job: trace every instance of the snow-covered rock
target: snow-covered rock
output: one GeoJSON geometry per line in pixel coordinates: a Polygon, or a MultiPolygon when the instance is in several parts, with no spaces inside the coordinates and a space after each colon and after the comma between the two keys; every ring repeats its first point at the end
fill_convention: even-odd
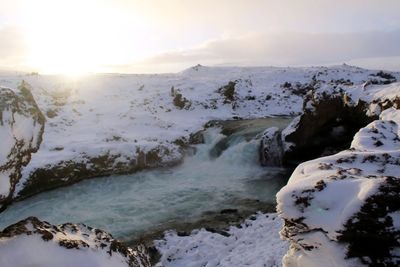
{"type": "Polygon", "coordinates": [[[284,266],[373,266],[400,266],[400,140],[399,136],[400,110],[390,108],[381,113],[380,119],[372,122],[358,132],[354,137],[350,148],[332,156],[324,157],[303,163],[296,168],[286,186],[277,194],[278,210],[279,215],[284,221],[284,225],[281,231],[281,236],[291,242],[290,248],[283,261],[284,266]]]}
{"type": "Polygon", "coordinates": [[[283,148],[282,144],[281,131],[276,127],[272,127],[267,129],[263,132],[261,137],[260,154],[260,161],[263,166],[281,166],[283,158],[283,148]]]}
{"type": "Polygon", "coordinates": [[[232,67],[214,67],[196,66],[179,73],[142,75],[98,74],[74,79],[58,76],[0,74],[0,85],[16,89],[23,79],[29,86],[34,97],[46,117],[46,125],[41,146],[37,153],[33,154],[30,162],[22,171],[22,176],[16,187],[14,198],[32,195],[45,190],[72,183],[85,178],[116,173],[126,173],[149,167],[162,166],[179,162],[183,156],[182,145],[188,144],[191,134],[199,131],[208,121],[244,118],[255,118],[282,115],[294,116],[302,112],[303,96],[320,83],[333,84],[338,87],[348,88],[353,93],[364,95],[363,86],[367,89],[391,85],[380,85],[393,82],[400,77],[400,73],[383,73],[344,65],[335,67],[289,68],[259,67],[250,68],[232,67]]]}
{"type": "MultiPolygon", "coordinates": [[[[294,119],[281,133],[276,132],[274,136],[281,136],[281,140],[275,141],[269,145],[271,137],[268,134],[263,136],[263,143],[265,148],[261,152],[261,158],[269,158],[268,144],[274,151],[277,144],[282,144],[283,156],[283,160],[284,165],[295,166],[300,163],[321,156],[333,154],[349,147],[354,134],[361,128],[376,119],[382,111],[391,107],[400,108],[400,83],[386,83],[383,85],[344,83],[340,81],[333,81],[315,80],[313,86],[304,97],[304,101],[302,114],[294,119]]],[[[267,130],[266,132],[274,130],[267,130]]]]}
{"type": "MultiPolygon", "coordinates": [[[[25,196],[93,176],[135,171],[137,166],[150,167],[177,162],[184,156],[180,147],[188,142],[191,134],[200,130],[207,121],[285,115],[300,115],[281,133],[284,152],[304,148],[299,155],[305,157],[310,144],[317,143],[317,147],[326,149],[326,141],[343,136],[353,136],[345,133],[350,125],[355,131],[380,115],[381,121],[372,122],[356,135],[350,149],[335,155],[304,163],[297,168],[288,184],[278,195],[279,212],[286,222],[281,234],[291,242],[291,247],[284,260],[285,265],[304,266],[351,266],[365,264],[397,265],[399,234],[398,175],[399,166],[398,127],[400,114],[390,107],[399,108],[400,74],[371,71],[345,65],[332,67],[298,68],[247,68],[225,67],[217,68],[197,66],[176,74],[150,75],[93,75],[75,80],[56,76],[0,74],[0,84],[16,92],[23,79],[25,89],[28,85],[40,109],[45,113],[47,122],[40,148],[19,175],[17,180],[7,180],[15,169],[1,169],[1,194],[7,198],[25,196]],[[344,123],[340,123],[348,117],[353,119],[344,123]],[[377,229],[375,235],[369,229],[377,229]],[[323,118],[315,124],[317,117],[323,118]]],[[[248,263],[254,266],[265,264],[278,265],[281,253],[271,249],[277,256],[268,255],[269,240],[278,241],[270,236],[276,227],[261,219],[262,225],[230,229],[228,238],[201,231],[195,232],[187,239],[172,234],[158,246],[165,256],[161,264],[187,263],[186,256],[197,263],[202,262],[198,255],[203,255],[213,264],[220,262],[232,266],[248,263]],[[203,240],[218,240],[211,247],[196,251],[196,243],[202,249],[203,240]],[[182,251],[176,249],[187,245],[189,249],[182,251]],[[261,240],[254,236],[265,234],[261,240]],[[236,250],[230,243],[234,243],[240,250],[236,250]],[[250,244],[245,249],[241,244],[250,244]]],[[[23,234],[2,237],[0,248],[23,263],[23,255],[10,253],[17,246],[35,259],[36,255],[48,255],[44,251],[72,260],[96,259],[107,257],[111,244],[99,248],[94,236],[86,232],[78,238],[70,231],[62,234],[50,226],[52,239],[44,243],[41,226],[33,232],[32,219],[25,223],[23,234]],[[71,244],[80,248],[77,254],[63,248],[59,244],[71,244]],[[73,242],[61,242],[64,235],[73,242]],[[38,247],[38,253],[32,249],[38,247]]],[[[33,143],[26,151],[36,151],[44,124],[38,122],[29,133],[30,117],[1,112],[3,121],[6,116],[22,123],[16,130],[33,143]]],[[[264,147],[280,144],[276,128],[265,131],[264,147]]],[[[5,161],[13,140],[1,143],[5,161]]],[[[127,263],[125,256],[115,256],[108,260],[127,263]]],[[[21,156],[22,165],[29,161],[26,156],[21,156]]],[[[31,104],[30,112],[37,109],[31,104]]]]}
{"type": "Polygon", "coordinates": [[[327,155],[335,153],[349,147],[352,138],[356,132],[374,119],[374,116],[366,114],[370,103],[359,99],[353,100],[348,92],[359,89],[342,85],[339,87],[337,83],[318,82],[313,89],[309,91],[305,97],[303,108],[303,114],[283,132],[282,137],[285,149],[284,161],[287,163],[296,164],[300,162],[318,157],[322,155],[327,155]]]}
{"type": "Polygon", "coordinates": [[[74,224],[68,223],[56,226],[40,220],[34,217],[30,217],[26,219],[8,227],[0,233],[0,266],[5,267],[15,267],[32,266],[51,267],[55,266],[62,267],[78,266],[93,267],[144,267],[151,266],[149,258],[145,248],[141,245],[132,249],[115,239],[109,234],[101,230],[92,228],[83,224],[74,224]]]}
{"type": "Polygon", "coordinates": [[[238,227],[233,226],[223,235],[219,233],[214,233],[203,229],[195,230],[188,236],[180,236],[175,232],[167,232],[162,240],[156,240],[155,245],[161,255],[161,259],[156,266],[171,267],[187,267],[191,266],[195,267],[199,266],[218,267],[246,266],[263,267],[263,266],[274,267],[281,266],[281,260],[288,247],[288,243],[280,239],[278,232],[282,224],[276,214],[263,214],[259,213],[246,221],[238,227]]]}
{"type": "Polygon", "coordinates": [[[0,87],[0,180],[0,210],[2,210],[5,206],[10,201],[16,185],[21,177],[22,167],[28,164],[31,158],[31,154],[38,150],[41,142],[44,129],[45,119],[38,107],[27,85],[23,82],[15,91],[8,88],[0,87]]]}

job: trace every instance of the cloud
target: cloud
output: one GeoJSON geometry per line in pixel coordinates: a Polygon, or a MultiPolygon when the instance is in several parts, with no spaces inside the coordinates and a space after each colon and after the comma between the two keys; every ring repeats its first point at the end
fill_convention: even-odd
{"type": "Polygon", "coordinates": [[[5,68],[18,68],[23,64],[26,59],[27,53],[27,47],[24,38],[24,36],[20,28],[11,26],[0,28],[0,34],[1,38],[0,45],[0,67],[5,68]]]}
{"type": "Polygon", "coordinates": [[[305,33],[254,34],[249,34],[244,36],[233,38],[224,38],[207,42],[191,49],[167,52],[148,59],[141,63],[144,65],[192,65],[198,63],[208,65],[265,65],[286,66],[327,64],[335,62],[343,62],[363,58],[380,58],[400,56],[400,30],[385,32],[343,33],[321,33],[317,34],[305,33]]]}

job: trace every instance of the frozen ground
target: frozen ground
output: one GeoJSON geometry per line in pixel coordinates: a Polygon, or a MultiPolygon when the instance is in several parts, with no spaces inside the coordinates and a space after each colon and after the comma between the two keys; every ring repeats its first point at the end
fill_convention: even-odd
{"type": "Polygon", "coordinates": [[[70,223],[59,225],[52,225],[46,222],[43,222],[34,217],[30,217],[25,220],[11,226],[2,232],[0,232],[0,266],[5,267],[51,267],[55,266],[64,267],[105,267],[109,266],[118,267],[149,267],[150,265],[148,257],[144,255],[142,246],[133,249],[128,247],[116,240],[109,234],[101,230],[92,228],[82,224],[74,224],[70,223]]]}
{"type": "MultiPolygon", "coordinates": [[[[380,82],[377,72],[344,65],[328,68],[212,68],[197,66],[176,74],[150,75],[94,75],[74,80],[53,76],[1,75],[0,86],[16,89],[23,79],[29,84],[33,95],[47,118],[43,141],[38,152],[34,154],[31,161],[23,171],[23,177],[16,189],[21,189],[31,173],[38,168],[55,166],[66,160],[85,163],[86,157],[109,154],[118,156],[116,163],[135,157],[137,149],[145,151],[161,145],[171,148],[171,153],[161,160],[168,161],[182,157],[173,141],[183,137],[187,140],[190,134],[200,129],[204,123],[212,119],[250,118],[281,115],[293,115],[302,112],[303,96],[315,80],[326,81],[317,93],[330,93],[334,85],[348,94],[350,101],[363,100],[369,102],[378,99],[382,100],[399,95],[399,82],[387,85],[371,84],[371,79],[380,82]],[[235,82],[235,92],[230,95],[224,94],[231,82],[235,82]],[[181,95],[179,105],[175,102],[177,95],[181,95]]],[[[317,258],[325,266],[344,263],[345,251],[342,246],[336,246],[337,231],[346,230],[342,226],[343,222],[356,224],[358,219],[352,217],[369,198],[376,193],[394,178],[398,179],[398,113],[386,110],[381,116],[381,120],[368,125],[356,135],[351,150],[300,165],[288,185],[278,196],[281,216],[301,227],[292,237],[296,244],[319,246],[323,249],[311,251],[291,249],[284,260],[287,265],[301,263],[318,266],[317,258]],[[304,235],[301,221],[298,225],[296,220],[302,217],[307,226],[304,235]],[[308,227],[317,232],[307,233],[308,227]]],[[[166,240],[156,243],[163,255],[160,265],[187,266],[191,262],[196,266],[207,263],[211,266],[239,266],[246,264],[253,266],[277,266],[288,245],[279,239],[277,232],[281,225],[274,215],[260,215],[255,220],[247,222],[248,226],[229,229],[230,237],[199,230],[184,238],[172,233],[166,236],[166,240]]],[[[398,229],[398,210],[386,215],[392,218],[394,229],[398,229]]],[[[382,109],[375,103],[370,106],[369,113],[379,115],[382,109]]],[[[400,73],[394,73],[398,81],[400,73]]],[[[361,263],[355,260],[354,265],[361,263]]]]}
{"type": "Polygon", "coordinates": [[[282,221],[278,218],[276,214],[264,214],[260,213],[245,221],[240,227],[232,226],[227,232],[225,236],[218,233],[213,233],[203,229],[193,231],[190,236],[178,236],[176,232],[167,232],[164,239],[155,241],[156,247],[162,255],[160,262],[155,266],[162,267],[196,267],[200,266],[215,267],[249,266],[260,267],[274,267],[281,266],[281,259],[288,249],[288,243],[280,239],[279,235],[279,231],[282,226],[282,221]]]}
{"type": "Polygon", "coordinates": [[[24,183],[34,169],[54,166],[63,161],[86,162],[88,157],[103,155],[117,155],[116,162],[125,162],[129,159],[135,158],[137,149],[146,151],[161,145],[170,148],[171,153],[162,158],[166,162],[182,157],[172,142],[181,137],[188,138],[190,134],[200,129],[204,123],[212,119],[231,119],[235,117],[250,118],[280,115],[299,114],[304,100],[295,91],[301,88],[305,88],[316,79],[328,81],[334,81],[342,79],[344,83],[351,81],[344,88],[358,88],[377,72],[344,65],[330,68],[321,67],[309,68],[281,68],[265,67],[249,68],[227,67],[209,67],[197,66],[176,74],[148,75],[93,75],[74,79],[56,76],[28,75],[16,75],[4,74],[0,76],[0,86],[16,89],[23,79],[28,83],[39,106],[47,118],[43,141],[38,152],[34,154],[30,163],[23,171],[23,176],[17,187],[16,193],[22,188],[24,183]],[[228,100],[219,92],[219,88],[228,85],[230,81],[236,82],[233,101],[228,100]],[[173,100],[178,93],[187,101],[181,109],[174,105],[173,100]]]}

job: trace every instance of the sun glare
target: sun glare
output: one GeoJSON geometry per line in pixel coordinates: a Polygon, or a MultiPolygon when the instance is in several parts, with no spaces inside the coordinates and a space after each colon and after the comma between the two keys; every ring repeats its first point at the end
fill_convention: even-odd
{"type": "Polygon", "coordinates": [[[139,26],[143,25],[139,16],[134,16],[130,10],[129,23],[127,23],[127,16],[122,11],[106,5],[100,1],[78,1],[74,0],[64,1],[40,0],[42,1],[27,1],[24,6],[27,16],[26,28],[29,47],[29,58],[26,64],[41,73],[54,74],[79,75],[90,72],[108,72],[107,65],[120,64],[141,59],[140,49],[135,48],[131,35],[133,31],[136,38],[140,38],[143,31],[139,26]],[[126,25],[130,26],[129,30],[126,25]]]}

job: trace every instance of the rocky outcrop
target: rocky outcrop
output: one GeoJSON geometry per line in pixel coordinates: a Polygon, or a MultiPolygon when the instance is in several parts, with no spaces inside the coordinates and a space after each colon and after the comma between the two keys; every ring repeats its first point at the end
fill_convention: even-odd
{"type": "Polygon", "coordinates": [[[363,101],[353,102],[347,93],[343,91],[334,89],[331,85],[322,85],[323,87],[309,92],[305,97],[303,109],[303,113],[298,119],[296,124],[293,124],[283,132],[282,141],[287,145],[283,161],[287,164],[291,164],[295,165],[300,162],[318,157],[318,156],[332,154],[341,150],[348,148],[355,133],[362,127],[366,125],[375,118],[367,115],[368,104],[363,101]]]}
{"type": "Polygon", "coordinates": [[[371,78],[367,81],[367,83],[372,84],[389,84],[393,83],[397,81],[396,77],[390,73],[382,71],[380,71],[375,74],[370,74],[371,78]]]}
{"type": "Polygon", "coordinates": [[[224,104],[226,103],[230,103],[236,100],[236,95],[235,88],[237,81],[230,81],[228,84],[218,89],[218,93],[224,98],[224,104]]]}
{"type": "Polygon", "coordinates": [[[283,260],[285,266],[400,266],[400,178],[399,174],[400,166],[400,111],[391,107],[380,115],[380,119],[369,124],[358,132],[354,137],[350,148],[334,155],[320,158],[299,165],[293,173],[288,183],[277,195],[277,209],[280,216],[284,221],[284,225],[281,231],[281,236],[291,242],[290,248],[283,260]]]}
{"type": "Polygon", "coordinates": [[[4,267],[33,266],[114,266],[146,267],[151,266],[149,257],[145,247],[141,244],[131,249],[121,242],[115,239],[111,235],[104,231],[87,226],[83,224],[76,224],[68,223],[60,225],[52,225],[46,222],[41,221],[35,217],[30,217],[10,226],[0,232],[0,265],[4,267]]]}
{"type": "Polygon", "coordinates": [[[263,136],[262,147],[260,154],[261,162],[266,166],[265,159],[271,158],[271,151],[280,151],[276,148],[282,146],[283,153],[279,153],[273,156],[282,156],[276,163],[272,162],[268,165],[279,165],[281,161],[284,166],[297,166],[299,163],[322,156],[333,154],[350,147],[350,144],[355,133],[361,128],[376,119],[382,111],[391,107],[400,108],[400,97],[392,91],[398,92],[400,86],[394,83],[394,87],[382,88],[378,91],[373,85],[367,83],[361,86],[349,87],[342,87],[337,82],[331,83],[317,83],[305,96],[302,114],[294,119],[291,124],[280,133],[269,130],[274,132],[274,137],[272,138],[269,133],[263,136]],[[385,95],[384,91],[389,92],[385,95]],[[360,95],[364,96],[362,99],[360,95]]]}
{"type": "Polygon", "coordinates": [[[272,127],[267,129],[262,133],[260,149],[260,161],[262,166],[281,166],[283,157],[283,149],[281,137],[281,131],[276,127],[272,127]]]}
{"type": "Polygon", "coordinates": [[[6,88],[0,88],[0,147],[0,212],[10,202],[16,185],[21,178],[21,171],[22,167],[28,164],[32,154],[38,150],[41,142],[45,123],[45,119],[38,107],[26,83],[23,82],[16,91],[6,88]]]}
{"type": "Polygon", "coordinates": [[[175,89],[174,87],[171,87],[171,95],[173,98],[173,105],[179,109],[182,109],[189,110],[192,104],[188,99],[183,96],[179,89],[175,89]]]}
{"type": "MultiPolygon", "coordinates": [[[[81,159],[67,160],[60,162],[56,165],[46,165],[42,167],[34,169],[32,173],[29,174],[29,178],[24,183],[22,189],[18,193],[18,198],[25,198],[44,191],[72,184],[88,178],[111,175],[133,173],[144,169],[158,167],[169,166],[177,164],[180,162],[183,156],[180,146],[166,146],[160,145],[156,148],[148,151],[143,151],[139,149],[132,156],[132,158],[126,158],[118,154],[106,154],[97,156],[83,155],[81,159]]],[[[185,145],[183,140],[181,146],[185,145]]]]}

